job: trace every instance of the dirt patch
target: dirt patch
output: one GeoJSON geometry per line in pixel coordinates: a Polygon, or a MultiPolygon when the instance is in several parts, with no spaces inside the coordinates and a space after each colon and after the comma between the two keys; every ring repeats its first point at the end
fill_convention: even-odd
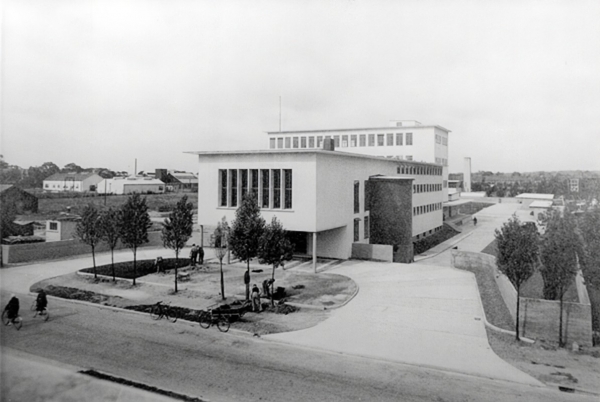
{"type": "Polygon", "coordinates": [[[566,349],[557,347],[557,345],[546,342],[538,342],[531,344],[516,341],[513,335],[504,334],[488,330],[488,340],[494,352],[500,357],[509,363],[539,380],[545,383],[550,383],[600,393],[600,385],[597,380],[600,376],[600,347],[595,347],[584,348],[576,352],[566,349]]]}

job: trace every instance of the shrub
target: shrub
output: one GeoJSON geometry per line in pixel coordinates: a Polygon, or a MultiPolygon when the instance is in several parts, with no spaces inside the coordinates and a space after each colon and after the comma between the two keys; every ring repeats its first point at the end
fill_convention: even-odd
{"type": "Polygon", "coordinates": [[[157,212],[170,212],[174,210],[175,205],[170,203],[166,203],[158,206],[157,210],[159,211],[157,212]]]}
{"type": "Polygon", "coordinates": [[[419,240],[414,243],[414,254],[417,255],[422,253],[436,246],[453,237],[459,233],[447,225],[445,223],[441,230],[423,239],[419,240]]]}
{"type": "MultiPolygon", "coordinates": [[[[115,263],[115,271],[116,277],[130,279],[134,279],[133,261],[126,261],[128,262],[115,263]]],[[[154,260],[141,260],[136,262],[137,266],[137,275],[134,277],[138,278],[156,272],[156,268],[154,264],[154,260]]],[[[184,267],[189,265],[189,259],[181,259],[177,260],[173,258],[168,258],[163,260],[162,267],[167,270],[184,267]]],[[[112,271],[111,264],[99,266],[95,269],[98,275],[112,276],[112,271]]],[[[81,272],[89,273],[93,273],[93,268],[81,269],[81,272]]]]}

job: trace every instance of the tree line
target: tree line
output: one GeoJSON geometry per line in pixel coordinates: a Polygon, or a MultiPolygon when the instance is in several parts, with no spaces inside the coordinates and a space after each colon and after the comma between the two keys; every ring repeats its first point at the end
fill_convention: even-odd
{"type": "MultiPolygon", "coordinates": [[[[532,222],[522,223],[515,215],[499,229],[495,231],[497,251],[497,262],[499,270],[505,274],[514,286],[517,292],[516,320],[515,325],[516,339],[519,340],[519,302],[522,286],[536,271],[540,272],[543,279],[543,298],[549,300],[559,300],[559,308],[558,342],[561,347],[565,346],[563,334],[563,299],[566,292],[573,283],[578,270],[581,269],[585,281],[591,291],[600,291],[600,208],[594,207],[576,215],[568,207],[564,211],[552,210],[542,217],[546,227],[544,234],[540,235],[532,222]]],[[[592,303],[592,315],[598,315],[593,310],[598,307],[592,303]]],[[[593,326],[598,330],[599,323],[593,320],[593,326]]],[[[593,338],[594,345],[600,340],[593,338]]]]}
{"type": "MultiPolygon", "coordinates": [[[[225,290],[222,261],[228,250],[238,259],[247,263],[247,269],[244,275],[244,280],[246,287],[246,299],[249,300],[250,268],[250,260],[258,257],[260,264],[268,264],[272,266],[272,278],[274,282],[276,268],[284,266],[285,262],[292,259],[293,247],[283,227],[276,217],[267,225],[261,215],[256,199],[247,193],[236,213],[236,217],[230,226],[224,218],[218,223],[213,236],[213,247],[220,264],[221,296],[225,300],[225,290]]],[[[136,256],[138,247],[148,242],[148,229],[152,226],[145,198],[136,193],[131,195],[121,207],[100,210],[93,203],[86,206],[76,227],[76,238],[91,247],[94,277],[97,279],[95,256],[96,247],[103,241],[107,244],[111,252],[112,281],[116,280],[114,264],[114,250],[120,241],[133,252],[133,286],[136,286],[136,256]]],[[[193,204],[188,201],[188,196],[183,196],[177,203],[162,224],[161,237],[164,247],[174,250],[176,260],[192,235],[193,229],[193,204]]],[[[175,263],[175,292],[178,292],[178,263],[175,263]]]]}

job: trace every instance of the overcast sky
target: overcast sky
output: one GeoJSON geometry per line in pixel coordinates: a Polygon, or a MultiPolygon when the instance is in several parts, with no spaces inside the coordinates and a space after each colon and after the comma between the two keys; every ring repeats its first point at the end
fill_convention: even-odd
{"type": "Polygon", "coordinates": [[[1,152],[7,162],[25,167],[51,161],[62,167],[71,161],[81,166],[133,171],[135,157],[140,171],[164,168],[197,170],[196,159],[184,151],[259,149],[268,147],[265,131],[279,130],[279,97],[282,97],[282,130],[387,126],[389,120],[416,120],[450,129],[450,172],[461,171],[463,158],[470,155],[474,171],[600,170],[600,1],[383,1],[324,1],[72,0],[3,0],[1,63],[2,104],[1,121],[1,152]]]}

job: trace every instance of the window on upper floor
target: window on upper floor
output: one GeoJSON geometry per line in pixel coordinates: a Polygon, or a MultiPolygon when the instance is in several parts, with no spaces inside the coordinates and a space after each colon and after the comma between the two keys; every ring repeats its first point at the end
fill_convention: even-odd
{"type": "Polygon", "coordinates": [[[273,184],[273,208],[276,209],[281,208],[281,171],[278,169],[271,169],[273,184]]]}
{"type": "Polygon", "coordinates": [[[413,145],[413,133],[406,133],[406,145],[413,145]]]}
{"type": "Polygon", "coordinates": [[[341,146],[342,147],[348,147],[348,135],[342,135],[341,146]]]}
{"type": "Polygon", "coordinates": [[[357,135],[351,135],[350,138],[350,146],[353,147],[357,147],[357,135]]]}
{"type": "Polygon", "coordinates": [[[403,133],[396,133],[396,145],[398,146],[402,146],[403,144],[403,133]]]}
{"type": "Polygon", "coordinates": [[[285,148],[287,149],[291,148],[291,138],[289,137],[285,137],[285,148]]]}
{"type": "Polygon", "coordinates": [[[384,146],[384,134],[377,134],[377,146],[384,146]]]}
{"type": "Polygon", "coordinates": [[[365,147],[366,145],[366,136],[365,134],[361,134],[360,136],[359,134],[359,146],[361,147],[365,147]]]}
{"type": "Polygon", "coordinates": [[[369,216],[365,216],[364,219],[364,239],[368,239],[370,235],[369,218],[369,216]]]}
{"type": "Polygon", "coordinates": [[[368,139],[368,146],[375,146],[375,134],[369,134],[368,139]]]}
{"type": "Polygon", "coordinates": [[[317,139],[317,148],[321,148],[323,143],[323,138],[322,136],[318,136],[317,139]]]}
{"type": "Polygon", "coordinates": [[[270,138],[269,143],[270,150],[271,149],[275,149],[276,145],[276,139],[274,138],[270,138]]]}
{"type": "Polygon", "coordinates": [[[341,136],[337,135],[333,137],[334,141],[334,145],[336,148],[340,147],[340,137],[341,136]]]}
{"type": "Polygon", "coordinates": [[[387,136],[387,141],[386,145],[389,146],[393,146],[394,144],[394,134],[392,133],[388,133],[387,136]]]}
{"type": "Polygon", "coordinates": [[[358,181],[354,181],[354,213],[359,213],[360,211],[360,203],[359,199],[360,191],[360,182],[358,181]]]}
{"type": "Polygon", "coordinates": [[[301,148],[306,148],[307,146],[307,142],[306,137],[301,137],[300,140],[300,144],[301,148]]]}
{"type": "Polygon", "coordinates": [[[360,218],[355,218],[354,221],[354,241],[356,242],[360,240],[359,233],[360,218]]]}
{"type": "Polygon", "coordinates": [[[283,138],[281,137],[279,138],[277,138],[277,148],[279,149],[283,148],[283,138]]]}
{"type": "Polygon", "coordinates": [[[299,144],[298,137],[293,137],[293,148],[299,148],[299,144]]]}
{"type": "Polygon", "coordinates": [[[290,169],[284,169],[284,183],[285,187],[284,198],[284,209],[291,209],[292,207],[292,170],[290,169]]]}
{"type": "Polygon", "coordinates": [[[315,146],[315,138],[311,136],[312,137],[308,137],[308,147],[310,148],[314,148],[315,146]]]}

